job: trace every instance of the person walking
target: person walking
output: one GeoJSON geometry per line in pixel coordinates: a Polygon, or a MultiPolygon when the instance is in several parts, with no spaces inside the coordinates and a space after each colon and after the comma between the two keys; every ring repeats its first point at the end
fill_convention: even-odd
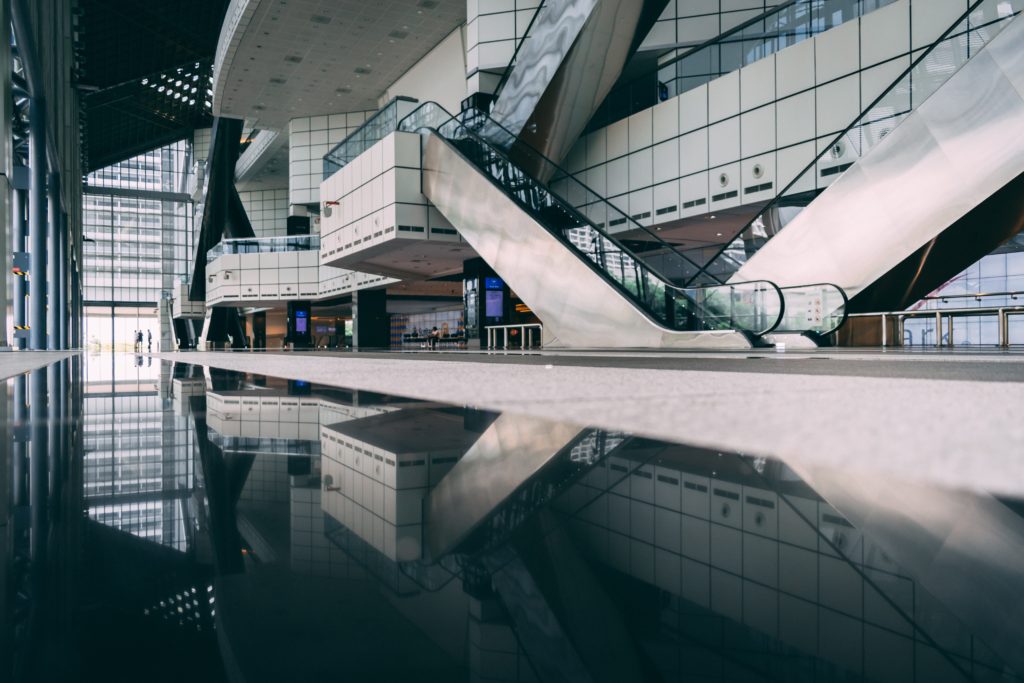
{"type": "Polygon", "coordinates": [[[147,330],[147,351],[151,353],[152,351],[152,334],[151,330],[147,330]]]}

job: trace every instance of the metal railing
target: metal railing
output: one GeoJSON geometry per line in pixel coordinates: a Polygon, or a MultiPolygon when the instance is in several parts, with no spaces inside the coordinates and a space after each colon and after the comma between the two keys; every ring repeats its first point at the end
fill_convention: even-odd
{"type": "Polygon", "coordinates": [[[227,254],[271,253],[307,251],[315,251],[320,249],[320,235],[293,235],[291,236],[281,236],[257,238],[240,238],[223,240],[207,252],[207,263],[227,254]]]}
{"type": "Polygon", "coordinates": [[[503,349],[509,350],[510,330],[519,330],[520,340],[520,349],[524,350],[533,347],[533,329],[538,330],[537,348],[543,348],[543,325],[539,323],[528,323],[526,324],[517,324],[485,326],[487,339],[486,348],[490,350],[497,348],[498,331],[503,331],[503,349]]]}
{"type": "Polygon", "coordinates": [[[382,139],[397,130],[400,121],[418,106],[418,100],[408,97],[400,96],[393,99],[332,149],[323,158],[323,180],[327,179],[382,139]]]}
{"type": "MultiPolygon", "coordinates": [[[[1024,303],[993,306],[931,308],[923,308],[908,310],[850,314],[849,318],[870,318],[879,317],[881,326],[881,346],[905,346],[905,323],[906,319],[925,318],[933,318],[935,322],[935,348],[954,348],[954,319],[959,318],[990,317],[996,316],[998,324],[998,347],[1009,348],[1009,317],[1017,315],[1024,315],[1024,303]],[[890,321],[895,325],[894,338],[891,345],[888,335],[890,321]],[[946,327],[945,344],[943,340],[943,320],[946,327]]],[[[925,297],[921,301],[947,303],[951,300],[968,299],[980,302],[985,298],[1004,297],[1012,301],[1019,300],[1024,301],[1024,291],[1018,291],[925,297]]]]}

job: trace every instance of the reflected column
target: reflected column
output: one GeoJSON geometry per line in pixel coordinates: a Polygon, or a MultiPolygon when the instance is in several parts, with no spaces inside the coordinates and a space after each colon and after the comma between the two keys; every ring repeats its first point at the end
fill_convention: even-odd
{"type": "Polygon", "coordinates": [[[29,382],[30,420],[31,433],[29,447],[29,503],[31,507],[31,523],[30,556],[34,564],[38,566],[44,561],[47,518],[47,502],[49,486],[48,475],[48,455],[49,448],[47,392],[48,369],[44,368],[31,372],[29,382]]]}

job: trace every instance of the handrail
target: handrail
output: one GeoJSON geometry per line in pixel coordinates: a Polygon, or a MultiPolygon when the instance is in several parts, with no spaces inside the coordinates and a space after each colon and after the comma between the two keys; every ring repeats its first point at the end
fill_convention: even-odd
{"type": "MultiPolygon", "coordinates": [[[[475,140],[508,165],[516,169],[540,188],[564,211],[582,226],[587,226],[659,280],[664,287],[680,294],[682,300],[686,301],[710,320],[723,318],[696,300],[696,293],[701,292],[717,293],[728,290],[730,297],[745,286],[763,287],[763,291],[775,291],[779,304],[778,314],[771,323],[761,330],[744,330],[756,336],[767,334],[775,329],[782,322],[785,306],[784,298],[777,284],[767,281],[757,281],[700,287],[685,288],[674,284],[654,267],[643,261],[616,238],[603,230],[570,203],[530,176],[506,155],[504,151],[484,138],[475,130],[467,126],[463,118],[477,117],[492,121],[481,112],[452,116],[439,104],[428,102],[417,108],[399,124],[399,130],[414,132],[425,129],[444,139],[449,139],[439,130],[450,123],[454,123],[464,135],[475,140]],[[416,118],[420,110],[434,110],[434,119],[418,123],[416,118]]],[[[653,310],[649,310],[647,305],[639,294],[632,293],[590,259],[584,258],[584,254],[563,235],[555,234],[559,239],[580,256],[585,263],[629,298],[642,310],[660,324],[664,324],[653,310]]],[[[734,329],[742,329],[737,326],[730,311],[729,325],[734,329]]],[[[497,185],[496,179],[488,177],[506,195],[509,190],[497,185]]],[[[631,218],[612,206],[617,211],[626,218],[631,218]]]]}
{"type": "Polygon", "coordinates": [[[904,318],[935,318],[936,340],[934,345],[937,349],[943,345],[941,331],[943,317],[947,318],[947,347],[953,347],[953,319],[977,317],[996,316],[998,321],[999,347],[1006,348],[1010,347],[1009,336],[1009,317],[1015,315],[1024,315],[1024,304],[1014,305],[967,308],[952,308],[916,309],[897,311],[871,312],[850,314],[850,318],[870,318],[879,317],[881,324],[881,346],[887,346],[887,319],[893,319],[896,325],[896,340],[899,346],[903,346],[904,318]]]}
{"type": "MultiPolygon", "coordinates": [[[[774,198],[763,206],[758,214],[745,223],[741,229],[737,230],[732,238],[724,242],[718,252],[708,260],[686,284],[691,284],[702,275],[719,280],[707,269],[723,255],[733,242],[747,230],[768,210],[776,206],[790,189],[804,178],[809,171],[816,168],[819,161],[838,143],[863,121],[864,117],[880,103],[916,69],[936,48],[947,40],[954,32],[982,3],[991,0],[975,0],[944,32],[915,59],[912,59],[910,64],[893,82],[856,116],[853,121],[835,136],[828,145],[824,145],[809,163],[784,187],[778,192],[774,198]]],[[[985,24],[985,26],[1004,21],[1010,17],[1001,17],[985,24]]]]}
{"type": "MultiPolygon", "coordinates": [[[[1019,291],[964,294],[939,295],[922,297],[918,301],[941,301],[945,303],[949,299],[974,299],[979,301],[983,298],[987,298],[1000,296],[1015,299],[1024,295],[1024,291],[1019,291]]],[[[920,309],[907,309],[910,310],[922,310],[920,309]]]]}
{"type": "Polygon", "coordinates": [[[297,235],[224,239],[207,252],[207,263],[227,254],[266,253],[275,253],[309,251],[317,250],[320,246],[320,235],[297,235]]]}
{"type": "Polygon", "coordinates": [[[520,52],[527,39],[534,24],[537,18],[545,8],[546,4],[546,0],[541,0],[517,45],[515,50],[500,80],[493,93],[493,100],[497,100],[501,92],[505,86],[518,58],[520,52]]]}
{"type": "Polygon", "coordinates": [[[504,331],[503,349],[508,350],[509,346],[509,331],[513,329],[519,329],[521,333],[520,348],[524,350],[533,346],[532,342],[533,338],[532,332],[529,336],[530,344],[528,347],[526,343],[527,336],[526,330],[538,329],[541,333],[541,337],[538,341],[538,347],[543,347],[543,325],[540,323],[524,323],[520,324],[513,324],[484,326],[487,338],[487,349],[491,349],[496,348],[497,334],[498,329],[504,331]]]}
{"type": "Polygon", "coordinates": [[[397,125],[402,119],[396,118],[400,102],[418,103],[417,99],[404,96],[395,96],[387,104],[363,122],[360,126],[327,152],[322,158],[323,162],[323,179],[325,179],[345,166],[350,161],[384,137],[382,136],[369,140],[361,137],[365,132],[384,118],[393,114],[396,116],[395,127],[388,132],[397,131],[397,125]],[[338,151],[349,146],[356,146],[355,154],[347,155],[352,159],[345,159],[339,158],[338,151]],[[328,169],[328,164],[337,167],[328,169]]]}
{"type": "MultiPolygon", "coordinates": [[[[831,316],[837,310],[841,311],[838,321],[829,328],[813,331],[818,335],[827,336],[837,331],[847,320],[850,314],[848,308],[849,298],[845,291],[836,284],[823,282],[803,285],[780,287],[784,300],[788,291],[793,292],[799,290],[816,288],[823,293],[827,290],[833,290],[838,293],[842,301],[841,305],[833,308],[830,312],[823,312],[823,315],[831,316]]],[[[791,314],[794,310],[790,303],[786,302],[784,312],[791,314]]],[[[775,332],[790,331],[796,331],[807,332],[812,330],[784,330],[781,323],[775,332]]]]}

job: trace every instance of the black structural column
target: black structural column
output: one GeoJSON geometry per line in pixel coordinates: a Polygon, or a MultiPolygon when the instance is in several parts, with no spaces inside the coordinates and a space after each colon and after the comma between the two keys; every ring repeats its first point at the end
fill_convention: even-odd
{"type": "Polygon", "coordinates": [[[31,177],[28,208],[30,267],[30,302],[29,321],[30,329],[29,348],[33,350],[45,350],[47,346],[46,309],[46,249],[47,245],[46,216],[47,207],[46,188],[46,138],[45,111],[43,99],[38,97],[32,100],[29,109],[29,164],[31,177]]]}
{"type": "Polygon", "coordinates": [[[69,348],[68,339],[68,323],[70,315],[68,309],[69,268],[68,263],[68,221],[66,213],[61,211],[59,215],[58,230],[57,269],[58,273],[57,306],[58,310],[57,325],[57,348],[64,350],[69,348]]]}
{"type": "Polygon", "coordinates": [[[353,334],[353,349],[390,348],[390,330],[389,321],[386,310],[386,290],[382,289],[356,291],[352,296],[353,334]]]}
{"type": "MultiPolygon", "coordinates": [[[[16,189],[12,193],[12,252],[26,252],[27,223],[26,218],[26,190],[16,189]]],[[[14,323],[16,327],[24,327],[27,323],[26,298],[28,286],[24,275],[15,276],[13,298],[13,311],[14,323]]],[[[16,340],[16,349],[27,349],[27,340],[23,337],[16,340]]]]}
{"type": "Polygon", "coordinates": [[[46,348],[50,350],[59,350],[59,319],[60,315],[59,304],[60,277],[59,260],[60,208],[59,174],[54,173],[49,175],[48,182],[48,210],[46,251],[47,255],[47,269],[46,273],[47,293],[46,297],[47,309],[47,331],[46,348]]]}

